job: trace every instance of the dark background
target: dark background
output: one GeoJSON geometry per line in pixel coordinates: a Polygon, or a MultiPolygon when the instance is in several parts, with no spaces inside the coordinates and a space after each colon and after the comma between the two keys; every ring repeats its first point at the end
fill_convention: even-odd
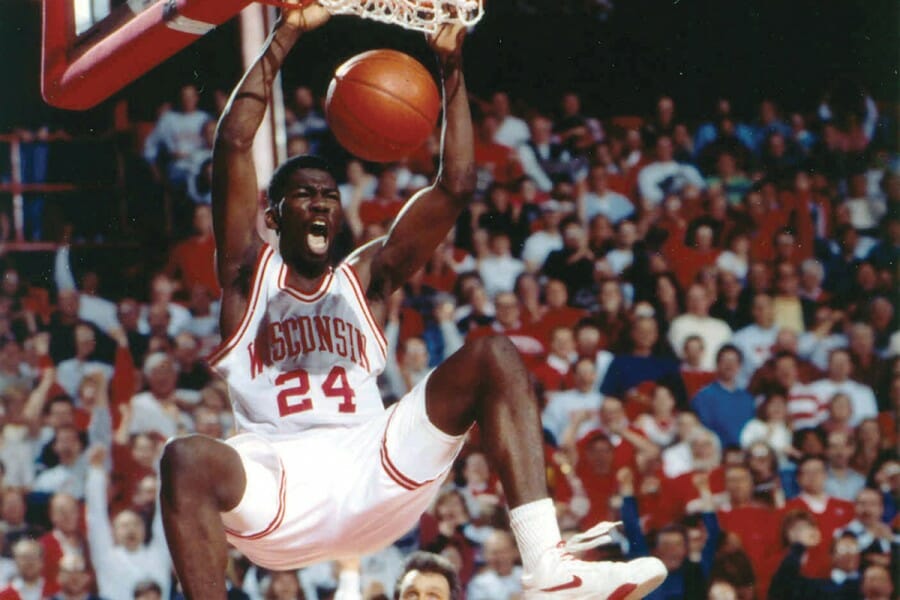
{"type": "MultiPolygon", "coordinates": [[[[591,14],[563,14],[558,1],[527,0],[537,14],[524,14],[522,0],[487,0],[487,14],[466,43],[466,68],[471,91],[485,96],[494,89],[507,89],[513,96],[542,109],[552,109],[561,91],[571,89],[583,93],[587,112],[603,117],[615,114],[644,114],[651,110],[659,93],[673,94],[683,118],[694,119],[708,113],[718,94],[730,95],[740,116],[750,118],[760,97],[773,96],[788,110],[812,111],[821,95],[837,76],[850,76],[866,86],[877,100],[897,102],[900,89],[898,71],[900,4],[895,0],[824,1],[820,0],[615,0],[615,8],[604,21],[591,14]]],[[[109,128],[111,101],[83,114],[53,110],[40,99],[40,3],[36,0],[0,0],[0,66],[4,82],[0,87],[0,130],[46,123],[76,131],[109,128]]],[[[127,96],[133,118],[152,121],[157,105],[174,94],[181,82],[194,81],[206,92],[216,87],[230,89],[240,75],[236,21],[230,22],[136,81],[113,98],[127,96]]],[[[431,66],[432,61],[420,34],[344,16],[302,40],[283,69],[285,84],[310,83],[317,93],[322,93],[335,66],[357,52],[377,47],[393,47],[412,53],[431,66]]]]}

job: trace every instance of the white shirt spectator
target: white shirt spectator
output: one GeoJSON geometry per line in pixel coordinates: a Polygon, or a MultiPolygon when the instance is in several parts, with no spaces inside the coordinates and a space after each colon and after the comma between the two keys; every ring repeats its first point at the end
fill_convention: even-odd
{"type": "Polygon", "coordinates": [[[850,502],[854,502],[859,491],[865,486],[866,480],[864,476],[852,469],[847,469],[844,477],[837,477],[831,469],[828,469],[827,477],[825,483],[825,492],[830,496],[835,497],[850,502]]]}
{"type": "Polygon", "coordinates": [[[731,328],[723,321],[712,317],[702,317],[689,313],[685,313],[672,320],[668,334],[668,339],[672,348],[680,358],[683,358],[684,341],[691,335],[699,335],[704,341],[704,353],[700,365],[702,369],[709,371],[715,371],[715,357],[721,346],[729,342],[732,336],[731,328]]]}
{"type": "MultiPolygon", "coordinates": [[[[135,395],[131,401],[131,407],[132,413],[130,429],[131,434],[150,432],[156,432],[167,438],[171,437],[185,430],[189,431],[193,429],[190,417],[181,410],[168,410],[155,398],[151,392],[147,391],[135,395]]],[[[184,390],[180,389],[174,394],[186,402],[195,403],[199,401],[199,392],[192,390],[184,390]]]]}
{"type": "Polygon", "coordinates": [[[848,396],[851,402],[852,413],[849,424],[856,428],[864,419],[877,418],[878,413],[877,402],[872,388],[849,379],[841,382],[837,382],[830,379],[821,379],[811,383],[807,387],[817,397],[820,404],[827,410],[834,395],[838,393],[842,393],[848,396]]]}
{"type": "Polygon", "coordinates": [[[89,374],[97,372],[102,373],[106,381],[109,381],[113,373],[113,367],[105,363],[94,361],[82,361],[76,358],[70,358],[60,362],[57,368],[56,376],[57,382],[65,391],[68,396],[74,399],[78,397],[78,390],[84,377],[89,374]]]}
{"type": "Polygon", "coordinates": [[[759,419],[753,419],[746,423],[740,434],[740,444],[743,449],[748,449],[754,442],[761,441],[769,445],[777,454],[781,464],[785,464],[787,460],[787,453],[792,443],[792,433],[789,427],[783,423],[768,423],[759,419]]]}
{"type": "MultiPolygon", "coordinates": [[[[94,324],[107,334],[111,331],[121,326],[117,318],[116,304],[110,301],[96,296],[80,293],[78,314],[79,318],[94,324]]],[[[58,249],[54,259],[54,281],[58,290],[77,290],[76,281],[71,270],[70,255],[70,246],[64,245],[58,249]]]]}
{"type": "Polygon", "coordinates": [[[513,290],[516,278],[526,269],[522,261],[509,255],[489,255],[480,261],[479,268],[479,273],[483,281],[486,292],[491,298],[500,292],[508,292],[513,290]]]}
{"type": "Polygon", "coordinates": [[[522,591],[521,579],[522,575],[522,567],[516,566],[508,576],[501,576],[493,570],[487,570],[475,576],[469,584],[466,596],[468,600],[508,600],[512,598],[519,598],[522,591]]]}
{"type": "Polygon", "coordinates": [[[741,280],[745,280],[747,276],[749,267],[747,260],[730,250],[724,250],[716,260],[716,265],[720,270],[724,270],[733,274],[741,280]]]}
{"type": "Polygon", "coordinates": [[[576,389],[548,393],[548,402],[542,414],[542,426],[553,435],[557,441],[561,441],[561,437],[570,422],[571,415],[577,411],[590,410],[598,411],[603,402],[604,396],[598,391],[582,392],[576,389]]]}
{"type": "Polygon", "coordinates": [[[526,142],[530,139],[530,131],[526,122],[512,115],[508,115],[500,121],[494,136],[494,142],[512,148],[516,148],[526,142]]]}
{"type": "MultiPolygon", "coordinates": [[[[191,319],[191,315],[189,310],[181,305],[170,302],[167,304],[170,319],[167,331],[168,335],[173,338],[183,331],[187,330],[191,319]]],[[[142,307],[141,315],[138,322],[138,332],[146,335],[150,333],[150,327],[147,318],[148,306],[142,307]]]]}
{"type": "Polygon", "coordinates": [[[557,232],[549,232],[540,230],[531,234],[525,241],[521,256],[523,261],[533,270],[539,269],[544,263],[548,255],[553,251],[562,249],[563,245],[563,240],[562,235],[557,232]]]}
{"type": "Polygon", "coordinates": [[[746,388],[748,383],[754,372],[772,356],[772,347],[775,342],[779,329],[775,326],[765,329],[754,323],[747,326],[735,332],[731,342],[742,352],[742,368],[737,381],[739,387],[746,388]]]}
{"type": "Polygon", "coordinates": [[[653,162],[644,167],[638,174],[638,186],[642,197],[653,205],[657,205],[664,199],[666,192],[663,188],[665,183],[668,192],[677,192],[687,185],[693,185],[701,189],[706,188],[706,182],[697,169],[691,165],[679,163],[673,160],[664,162],[653,162]]]}
{"type": "Polygon", "coordinates": [[[86,456],[84,454],[72,465],[68,466],[59,464],[40,473],[34,480],[31,491],[50,493],[50,494],[63,493],[70,495],[77,499],[85,498],[85,484],[87,465],[86,456]]]}
{"type": "Polygon", "coordinates": [[[585,219],[588,223],[596,216],[601,214],[608,218],[610,222],[614,225],[620,221],[629,217],[634,213],[634,207],[631,201],[623,195],[613,191],[609,190],[605,194],[599,195],[593,192],[586,192],[583,196],[585,219]]]}
{"type": "Polygon", "coordinates": [[[187,113],[173,110],[169,110],[160,117],[155,128],[145,141],[144,152],[144,158],[150,163],[155,163],[161,146],[165,147],[167,152],[174,157],[173,166],[184,171],[189,171],[191,164],[191,156],[199,149],[203,148],[205,144],[202,133],[203,125],[212,118],[207,112],[197,110],[187,113]]]}
{"type": "Polygon", "coordinates": [[[92,563],[95,571],[100,596],[112,600],[133,598],[133,590],[137,583],[149,579],[155,581],[162,590],[162,598],[169,598],[171,565],[159,506],[157,505],[152,525],[152,537],[149,543],[142,545],[134,552],[115,544],[107,507],[107,475],[102,469],[91,467],[87,469],[86,513],[88,524],[87,531],[92,563]]]}
{"type": "Polygon", "coordinates": [[[605,255],[605,258],[616,275],[620,275],[633,263],[634,255],[633,251],[630,249],[624,249],[614,248],[605,255]]]}

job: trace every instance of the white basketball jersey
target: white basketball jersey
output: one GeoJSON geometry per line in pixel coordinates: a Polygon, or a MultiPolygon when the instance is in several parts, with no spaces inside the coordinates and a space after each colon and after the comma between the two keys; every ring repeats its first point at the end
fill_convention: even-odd
{"type": "Polygon", "coordinates": [[[278,252],[265,244],[258,256],[245,314],[235,331],[209,359],[209,363],[223,376],[228,385],[238,431],[268,434],[288,434],[319,425],[350,425],[365,421],[384,410],[375,380],[385,366],[387,343],[369,308],[360,282],[350,264],[342,263],[327,274],[317,290],[306,294],[287,284],[287,266],[278,252]]]}

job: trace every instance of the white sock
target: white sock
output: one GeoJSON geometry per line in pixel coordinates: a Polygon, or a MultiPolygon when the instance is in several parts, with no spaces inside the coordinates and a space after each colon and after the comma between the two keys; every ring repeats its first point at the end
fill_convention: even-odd
{"type": "Polygon", "coordinates": [[[511,527],[517,541],[525,572],[533,572],[543,552],[554,547],[561,541],[561,537],[554,504],[551,498],[545,498],[512,508],[509,512],[511,527]]]}

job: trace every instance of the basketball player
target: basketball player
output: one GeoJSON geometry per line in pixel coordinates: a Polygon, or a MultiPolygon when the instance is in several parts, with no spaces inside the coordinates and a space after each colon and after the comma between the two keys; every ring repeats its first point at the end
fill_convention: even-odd
{"type": "MultiPolygon", "coordinates": [[[[538,408],[526,371],[514,347],[503,337],[488,337],[463,347],[389,409],[384,410],[375,384],[387,358],[380,326],[389,295],[428,260],[469,200],[474,183],[473,134],[461,64],[462,28],[445,28],[429,40],[441,63],[445,109],[441,168],[434,184],[409,201],[386,237],[361,248],[341,264],[332,265],[331,255],[342,217],[337,181],[321,158],[296,156],[278,168],[269,185],[265,224],[279,235],[276,249],[259,240],[255,230],[257,183],[250,150],[278,69],[301,34],[325,23],[329,14],[316,3],[285,12],[256,61],[236,88],[219,124],[214,151],[213,203],[219,279],[222,287],[221,333],[226,342],[209,360],[228,382],[239,434],[224,443],[202,436],[183,437],[168,444],[163,455],[161,501],[168,544],[187,598],[224,598],[227,541],[263,567],[278,570],[369,552],[385,546],[410,529],[435,496],[473,423],[479,423],[489,459],[499,474],[511,508],[511,523],[523,557],[525,598],[640,598],[665,578],[663,563],[650,557],[627,563],[590,563],[574,560],[568,552],[578,548],[561,543],[554,507],[546,491],[538,408]]],[[[575,546],[597,545],[610,527],[605,523],[575,540],[575,546]]]]}

